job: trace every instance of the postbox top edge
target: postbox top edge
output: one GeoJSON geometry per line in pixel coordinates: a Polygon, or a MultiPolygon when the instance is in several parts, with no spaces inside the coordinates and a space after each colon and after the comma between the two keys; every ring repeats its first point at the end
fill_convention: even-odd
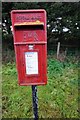
{"type": "Polygon", "coordinates": [[[29,10],[12,10],[11,13],[18,13],[23,12],[21,13],[26,12],[24,13],[28,12],[26,13],[30,12],[34,12],[32,13],[37,12],[46,12],[46,10],[44,9],[29,9],[31,10],[27,9],[29,10]]]}

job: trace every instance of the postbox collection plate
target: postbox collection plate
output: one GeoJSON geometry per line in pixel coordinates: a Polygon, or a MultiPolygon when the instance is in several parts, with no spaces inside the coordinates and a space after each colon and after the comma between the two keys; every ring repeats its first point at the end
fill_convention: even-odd
{"type": "Polygon", "coordinates": [[[11,16],[13,31],[14,44],[16,59],[16,63],[18,75],[18,81],[19,85],[25,85],[23,86],[30,85],[43,85],[47,84],[47,39],[46,22],[46,11],[42,9],[38,10],[37,9],[35,10],[15,10],[11,11],[11,16]]]}

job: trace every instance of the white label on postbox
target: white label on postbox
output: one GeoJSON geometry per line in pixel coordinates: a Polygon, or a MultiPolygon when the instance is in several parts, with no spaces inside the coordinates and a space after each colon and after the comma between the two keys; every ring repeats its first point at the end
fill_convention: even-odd
{"type": "Polygon", "coordinates": [[[30,75],[31,74],[38,74],[38,52],[25,52],[25,56],[26,66],[26,74],[30,75]]]}

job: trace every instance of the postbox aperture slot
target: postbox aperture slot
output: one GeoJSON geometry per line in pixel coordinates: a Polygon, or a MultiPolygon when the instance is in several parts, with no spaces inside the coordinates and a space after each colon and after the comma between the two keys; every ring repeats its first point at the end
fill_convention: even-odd
{"type": "Polygon", "coordinates": [[[44,26],[42,25],[31,25],[27,26],[25,25],[23,26],[13,26],[18,30],[22,30],[26,29],[30,30],[30,29],[35,30],[38,29],[36,30],[40,29],[38,30],[42,29],[40,30],[44,29],[44,26]]]}

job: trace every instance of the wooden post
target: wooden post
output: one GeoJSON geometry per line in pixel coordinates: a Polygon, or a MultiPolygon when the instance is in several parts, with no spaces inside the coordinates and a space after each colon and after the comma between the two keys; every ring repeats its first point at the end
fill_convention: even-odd
{"type": "Polygon", "coordinates": [[[57,49],[57,60],[59,58],[59,54],[60,48],[60,42],[58,42],[57,49]]]}

